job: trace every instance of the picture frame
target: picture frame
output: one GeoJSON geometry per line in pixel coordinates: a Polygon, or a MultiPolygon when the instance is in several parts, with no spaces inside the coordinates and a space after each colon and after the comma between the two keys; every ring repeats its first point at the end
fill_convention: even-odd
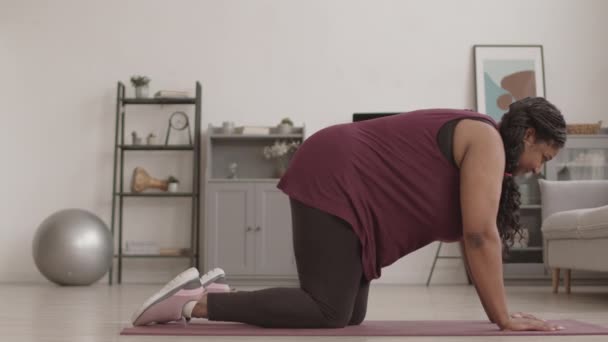
{"type": "Polygon", "coordinates": [[[475,77],[476,111],[490,115],[494,120],[499,121],[504,113],[507,112],[510,104],[526,97],[546,97],[543,45],[473,45],[475,77]]]}

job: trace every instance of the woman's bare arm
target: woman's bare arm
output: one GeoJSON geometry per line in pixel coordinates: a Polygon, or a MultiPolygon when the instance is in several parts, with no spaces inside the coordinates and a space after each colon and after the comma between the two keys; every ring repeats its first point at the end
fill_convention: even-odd
{"type": "Polygon", "coordinates": [[[461,174],[461,205],[463,221],[463,241],[466,258],[481,301],[485,309],[489,319],[503,328],[508,324],[509,318],[503,281],[502,256],[501,252],[502,244],[498,231],[496,223],[505,164],[504,157],[504,150],[500,136],[496,130],[486,124],[475,129],[465,149],[460,168],[461,174]]]}
{"type": "Polygon", "coordinates": [[[528,314],[516,314],[510,317],[507,308],[505,291],[503,283],[502,252],[502,243],[496,223],[505,165],[504,148],[499,133],[489,125],[477,122],[467,124],[467,127],[458,133],[458,152],[461,174],[461,205],[463,221],[463,236],[464,254],[479,296],[488,318],[502,329],[519,331],[530,330],[540,330],[544,331],[557,330],[562,328],[528,314]]]}
{"type": "MultiPolygon", "coordinates": [[[[466,254],[466,250],[464,245],[464,241],[460,241],[461,252],[463,256],[463,257],[465,269],[473,284],[478,294],[479,294],[479,289],[477,288],[477,284],[474,278],[471,273],[470,268],[468,264],[468,260],[466,254]]],[[[495,323],[494,319],[491,315],[488,309],[487,304],[480,298],[480,300],[484,310],[490,321],[490,322],[495,323]]]]}

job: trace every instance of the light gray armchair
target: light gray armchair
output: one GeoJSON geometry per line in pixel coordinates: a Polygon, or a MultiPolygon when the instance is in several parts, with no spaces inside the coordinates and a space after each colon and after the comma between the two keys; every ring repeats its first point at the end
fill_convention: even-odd
{"type": "Polygon", "coordinates": [[[559,284],[560,270],[565,269],[564,282],[567,294],[571,292],[571,269],[608,272],[608,180],[549,181],[539,180],[541,193],[542,213],[543,224],[541,229],[543,234],[544,246],[544,261],[547,266],[552,269],[553,292],[557,293],[559,284]]]}

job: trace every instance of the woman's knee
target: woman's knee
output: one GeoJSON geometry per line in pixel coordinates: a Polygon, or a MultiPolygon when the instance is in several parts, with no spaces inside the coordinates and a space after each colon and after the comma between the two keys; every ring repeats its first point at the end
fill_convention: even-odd
{"type": "Polygon", "coordinates": [[[364,314],[357,316],[353,316],[348,324],[350,326],[354,326],[359,325],[364,321],[365,317],[365,312],[364,314]]]}
{"type": "Polygon", "coordinates": [[[335,307],[331,308],[325,307],[321,309],[322,315],[322,323],[321,323],[324,328],[343,328],[347,326],[351,320],[352,314],[352,307],[349,307],[349,305],[345,305],[341,307],[335,307]]]}
{"type": "Polygon", "coordinates": [[[364,321],[366,314],[366,310],[362,310],[349,313],[345,313],[337,315],[330,317],[325,317],[324,324],[325,328],[343,328],[347,326],[353,326],[360,325],[364,321]]]}
{"type": "Polygon", "coordinates": [[[354,326],[359,325],[364,321],[366,314],[366,310],[360,310],[353,312],[353,313],[348,324],[350,326],[354,326]]]}

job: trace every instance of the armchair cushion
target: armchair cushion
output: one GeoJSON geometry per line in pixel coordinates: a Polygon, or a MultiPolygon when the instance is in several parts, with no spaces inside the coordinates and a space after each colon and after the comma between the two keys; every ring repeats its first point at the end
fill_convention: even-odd
{"type": "Polygon", "coordinates": [[[608,238],[608,205],[602,207],[594,208],[570,210],[558,212],[551,215],[544,220],[541,228],[544,239],[589,239],[608,238]]]}
{"type": "Polygon", "coordinates": [[[585,180],[563,181],[549,181],[540,179],[539,184],[541,193],[542,213],[543,220],[557,212],[575,209],[592,208],[608,205],[608,180],[585,180]]]}
{"type": "Polygon", "coordinates": [[[594,208],[590,209],[580,217],[579,230],[581,238],[585,239],[608,238],[608,205],[602,207],[594,208]]]}

